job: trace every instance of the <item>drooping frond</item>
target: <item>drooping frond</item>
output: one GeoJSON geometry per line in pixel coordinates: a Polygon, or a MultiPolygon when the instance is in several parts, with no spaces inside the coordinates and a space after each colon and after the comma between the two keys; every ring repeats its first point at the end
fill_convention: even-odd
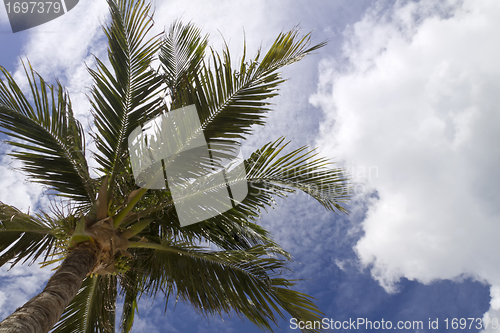
{"type": "Polygon", "coordinates": [[[22,150],[9,154],[15,158],[23,162],[22,170],[28,173],[31,179],[47,186],[58,194],[82,202],[89,203],[94,200],[92,181],[89,175],[87,163],[85,157],[85,145],[83,129],[79,122],[74,118],[69,97],[59,83],[55,87],[47,84],[30,66],[25,70],[32,96],[26,97],[12,76],[2,66],[0,69],[6,80],[0,80],[0,131],[22,141],[5,141],[11,145],[22,150]]]}
{"type": "Polygon", "coordinates": [[[42,256],[46,256],[52,252],[55,240],[53,226],[39,218],[25,214],[13,207],[0,202],[0,267],[9,261],[12,261],[12,266],[16,264],[21,260],[33,262],[42,256]]]}
{"type": "Polygon", "coordinates": [[[207,252],[200,248],[174,242],[170,239],[163,239],[160,243],[144,242],[132,242],[131,246],[138,259],[134,267],[138,272],[142,272],[144,292],[154,296],[162,293],[168,302],[169,297],[177,297],[188,302],[205,315],[215,315],[230,314],[233,310],[240,316],[244,316],[262,329],[272,330],[271,323],[277,323],[277,315],[284,318],[283,309],[299,320],[320,320],[321,313],[308,296],[290,289],[295,283],[278,277],[285,268],[286,261],[275,254],[281,251],[262,245],[253,247],[244,251],[231,251],[207,252]]]}
{"type": "Polygon", "coordinates": [[[283,192],[299,190],[311,196],[329,210],[348,213],[341,204],[346,203],[350,196],[350,183],[342,168],[331,168],[332,163],[328,159],[319,157],[305,145],[287,154],[280,154],[288,143],[284,143],[284,137],[265,145],[254,153],[247,161],[247,181],[261,191],[274,195],[278,192],[283,192]]]}
{"type": "Polygon", "coordinates": [[[115,311],[117,292],[117,279],[115,275],[110,275],[104,276],[96,275],[92,277],[87,276],[83,282],[79,292],[68,306],[62,316],[61,319],[54,328],[53,333],[115,333],[115,311]]]}
{"type": "Polygon", "coordinates": [[[161,99],[159,95],[161,82],[160,78],[150,66],[152,61],[160,46],[160,38],[156,36],[146,40],[146,36],[153,26],[153,22],[149,14],[150,5],[146,5],[144,1],[118,1],[108,0],[112,20],[110,26],[103,28],[109,42],[108,52],[112,70],[109,69],[97,58],[97,71],[89,70],[95,82],[92,88],[92,97],[91,101],[97,129],[96,138],[97,153],[95,157],[103,172],[110,175],[110,186],[113,186],[116,175],[128,167],[127,162],[128,151],[127,146],[128,135],[140,124],[152,118],[160,113],[161,99]]]}

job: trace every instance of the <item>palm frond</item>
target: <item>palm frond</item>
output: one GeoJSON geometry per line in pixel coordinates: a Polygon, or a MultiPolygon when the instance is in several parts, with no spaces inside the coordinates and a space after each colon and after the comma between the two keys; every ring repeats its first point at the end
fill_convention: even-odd
{"type": "Polygon", "coordinates": [[[202,59],[206,41],[200,37],[199,31],[191,25],[184,27],[174,25],[171,39],[167,37],[161,58],[165,77],[170,79],[165,82],[175,82],[175,87],[169,86],[173,109],[192,104],[196,104],[203,132],[211,151],[218,155],[232,149],[251,132],[252,125],[264,125],[267,112],[271,111],[269,99],[277,95],[279,85],[284,82],[278,70],[301,59],[308,54],[325,45],[325,42],[310,47],[310,33],[300,38],[297,30],[280,34],[268,52],[261,58],[260,50],[254,58],[249,61],[246,58],[246,47],[238,68],[232,69],[230,54],[227,45],[221,56],[213,50],[211,57],[213,68],[202,59]],[[188,74],[184,69],[191,68],[195,69],[200,68],[199,72],[193,71],[188,74]],[[175,51],[175,45],[179,49],[178,55],[175,51]]]}
{"type": "MultiPolygon", "coordinates": [[[[149,191],[138,204],[134,213],[129,216],[124,225],[126,227],[146,219],[154,221],[144,230],[136,235],[134,239],[139,239],[144,236],[166,232],[177,240],[192,243],[208,242],[226,250],[243,250],[261,244],[276,244],[271,238],[269,232],[254,222],[260,217],[260,207],[264,208],[272,203],[273,198],[268,198],[267,192],[257,191],[251,191],[243,201],[244,207],[239,205],[207,220],[181,227],[173,202],[167,191],[149,191]]],[[[249,185],[251,190],[254,188],[249,185]]]]}
{"type": "Polygon", "coordinates": [[[135,313],[138,312],[138,296],[141,289],[142,291],[142,286],[139,285],[138,276],[137,272],[134,270],[128,270],[124,275],[121,281],[121,285],[124,292],[124,298],[123,311],[121,320],[120,329],[122,333],[127,333],[131,332],[135,317],[135,313]]]}
{"type": "MultiPolygon", "coordinates": [[[[231,209],[209,219],[198,223],[180,227],[173,203],[171,198],[162,193],[152,193],[145,199],[149,207],[138,212],[135,218],[154,219],[157,225],[165,229],[177,239],[193,242],[200,241],[207,241],[225,250],[243,250],[261,244],[269,244],[273,243],[268,232],[255,223],[260,218],[262,211],[274,206],[277,198],[284,198],[289,194],[300,190],[314,198],[327,209],[337,212],[348,212],[342,205],[350,198],[350,183],[343,170],[339,168],[331,168],[331,162],[323,158],[318,158],[316,153],[304,146],[284,155],[283,150],[288,144],[281,138],[264,146],[252,154],[250,158],[245,161],[246,169],[246,179],[248,186],[248,194],[240,203],[231,209]]],[[[143,237],[144,233],[137,236],[143,237]]]]}
{"type": "Polygon", "coordinates": [[[157,210],[158,206],[139,213],[140,216],[152,218],[155,222],[150,224],[150,229],[145,230],[137,235],[137,239],[152,232],[156,233],[162,230],[168,233],[180,241],[184,241],[192,243],[208,242],[226,250],[243,250],[261,244],[275,244],[271,238],[269,232],[254,222],[259,216],[258,212],[248,210],[248,203],[254,198],[250,193],[243,202],[247,204],[247,206],[233,208],[209,219],[201,222],[181,227],[175,210],[171,207],[169,209],[157,210]]]}
{"type": "Polygon", "coordinates": [[[24,258],[24,262],[30,260],[30,264],[40,257],[45,254],[45,258],[51,253],[54,247],[55,238],[53,234],[53,226],[41,219],[25,214],[13,207],[0,202],[0,267],[4,265],[8,261],[12,260],[12,267],[24,258]]]}
{"type": "Polygon", "coordinates": [[[259,191],[267,192],[271,195],[299,190],[311,196],[327,209],[333,211],[347,213],[347,211],[342,205],[350,199],[350,182],[342,168],[330,168],[332,162],[325,158],[318,157],[317,153],[305,146],[286,154],[281,154],[282,150],[289,144],[284,142],[284,137],[263,146],[259,149],[246,161],[247,177],[248,182],[259,191]]]}
{"type": "Polygon", "coordinates": [[[145,293],[155,296],[159,293],[164,294],[167,303],[171,295],[188,302],[205,315],[215,315],[230,314],[233,310],[240,316],[244,316],[261,328],[272,331],[270,323],[277,323],[277,315],[284,318],[283,309],[299,320],[320,320],[321,314],[309,296],[289,289],[294,283],[282,278],[277,278],[285,267],[286,261],[275,255],[278,250],[262,244],[243,251],[205,251],[201,248],[175,242],[167,238],[158,243],[148,242],[132,242],[131,246],[138,259],[133,268],[142,274],[145,293]]]}
{"type": "Polygon", "coordinates": [[[268,100],[278,94],[278,86],[285,81],[278,71],[283,67],[298,61],[308,54],[325,45],[325,42],[310,47],[310,33],[300,38],[296,29],[279,35],[267,53],[261,58],[260,50],[254,58],[249,61],[245,58],[246,50],[239,64],[239,68],[233,69],[231,65],[231,59],[227,45],[222,56],[212,51],[213,70],[208,65],[204,65],[200,74],[196,79],[196,98],[203,130],[206,138],[213,147],[224,150],[224,146],[237,143],[251,133],[252,125],[263,125],[271,104],[268,100]]]}
{"type": "MultiPolygon", "coordinates": [[[[194,77],[198,74],[204,57],[208,36],[201,36],[201,30],[192,24],[183,25],[181,21],[175,21],[171,26],[168,33],[163,41],[159,58],[163,65],[163,73],[164,80],[170,90],[169,94],[175,98],[178,92],[185,88],[189,83],[194,81],[194,77]]],[[[177,103],[174,99],[173,104],[177,103]]]]}
{"type": "Polygon", "coordinates": [[[112,68],[112,72],[97,58],[97,71],[89,70],[94,80],[91,99],[97,132],[95,136],[97,150],[96,159],[103,172],[110,175],[110,183],[113,187],[115,177],[128,166],[126,162],[128,154],[127,141],[129,133],[142,123],[161,113],[161,99],[159,95],[161,82],[161,78],[151,69],[150,65],[160,46],[160,40],[158,36],[145,40],[147,34],[153,26],[152,18],[148,14],[150,7],[143,0],[133,2],[121,0],[116,2],[112,0],[108,0],[112,20],[110,26],[104,28],[109,44],[108,54],[112,68]]]}
{"type": "Polygon", "coordinates": [[[23,162],[22,170],[28,173],[32,180],[46,185],[60,195],[72,198],[77,201],[88,203],[94,200],[93,188],[85,156],[85,145],[83,129],[79,122],[74,118],[69,97],[59,82],[56,87],[48,85],[30,66],[25,71],[31,90],[31,100],[23,94],[19,86],[10,74],[1,66],[0,70],[5,77],[5,81],[0,79],[0,128],[3,128],[2,132],[22,141],[5,141],[9,144],[23,150],[14,152],[9,155],[23,162]]]}
{"type": "Polygon", "coordinates": [[[110,275],[104,276],[97,275],[86,277],[78,293],[66,309],[60,320],[51,332],[54,333],[115,333],[115,311],[117,292],[117,279],[115,275],[110,275]]]}

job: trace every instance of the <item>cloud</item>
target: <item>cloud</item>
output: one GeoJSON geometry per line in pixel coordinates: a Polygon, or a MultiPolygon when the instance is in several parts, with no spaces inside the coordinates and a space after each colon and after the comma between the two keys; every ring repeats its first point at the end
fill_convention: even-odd
{"type": "Polygon", "coordinates": [[[0,179],[0,188],[5,189],[0,192],[0,202],[11,205],[25,212],[37,210],[41,206],[48,207],[49,203],[47,199],[43,197],[44,188],[40,185],[26,180],[26,175],[17,170],[22,166],[20,162],[14,161],[8,156],[3,156],[0,160],[0,173],[2,176],[0,179]]]}
{"type": "MultiPolygon", "coordinates": [[[[497,41],[500,30],[500,3],[488,1],[423,1],[417,2],[397,2],[394,8],[385,11],[379,6],[368,12],[363,19],[345,31],[344,60],[326,60],[322,62],[318,92],[309,100],[325,112],[318,143],[328,155],[344,160],[345,165],[355,171],[376,168],[376,173],[355,178],[371,196],[365,196],[368,212],[362,224],[365,234],[355,246],[360,261],[371,270],[372,275],[389,291],[397,290],[397,281],[403,277],[427,283],[437,280],[470,276],[500,287],[500,270],[498,266],[499,202],[500,135],[497,129],[500,122],[499,103],[500,47],[497,41]]],[[[492,308],[498,308],[499,294],[492,286],[492,308]]]]}
{"type": "MultiPolygon", "coordinates": [[[[103,41],[102,27],[108,14],[107,3],[102,1],[80,1],[76,7],[63,16],[40,26],[30,29],[26,43],[23,48],[23,59],[28,59],[33,67],[46,81],[53,82],[60,80],[70,93],[75,115],[84,121],[88,119],[90,106],[85,95],[92,82],[86,66],[92,66],[94,62],[93,54],[106,60],[106,45],[103,41]]],[[[16,79],[24,78],[24,70],[19,62],[16,79]]]]}
{"type": "Polygon", "coordinates": [[[50,271],[54,268],[54,265],[48,266],[42,269],[41,270],[37,263],[30,266],[26,264],[23,265],[19,264],[9,270],[10,266],[9,264],[0,267],[0,279],[2,290],[0,293],[0,318],[4,318],[11,314],[17,308],[21,306],[25,303],[37,293],[41,292],[47,281],[54,272],[50,271]]]}

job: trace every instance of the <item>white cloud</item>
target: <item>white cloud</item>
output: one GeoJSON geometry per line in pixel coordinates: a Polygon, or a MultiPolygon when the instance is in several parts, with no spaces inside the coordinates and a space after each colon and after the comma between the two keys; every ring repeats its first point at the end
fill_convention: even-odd
{"type": "MultiPolygon", "coordinates": [[[[326,115],[318,142],[324,152],[334,157],[343,159],[347,165],[359,168],[376,167],[379,174],[375,177],[357,178],[371,191],[376,191],[378,198],[367,199],[368,211],[362,225],[365,233],[355,248],[362,263],[371,269],[372,275],[388,290],[395,290],[397,281],[402,277],[427,283],[437,279],[451,279],[463,276],[471,276],[496,286],[500,286],[500,269],[496,263],[499,259],[498,253],[499,217],[500,154],[498,125],[500,120],[498,91],[500,87],[500,47],[497,41],[500,30],[500,3],[491,1],[465,1],[461,2],[424,1],[399,4],[384,14],[377,10],[369,11],[362,20],[346,31],[344,54],[348,62],[323,61],[318,93],[311,98],[311,103],[322,107],[326,115]]],[[[492,289],[492,308],[497,309],[500,298],[496,289],[492,289]]]]}
{"type": "MultiPolygon", "coordinates": [[[[108,12],[106,1],[80,1],[76,7],[63,16],[40,26],[30,29],[27,42],[24,46],[24,55],[30,62],[33,68],[46,80],[52,82],[58,79],[67,87],[71,95],[75,114],[81,118],[86,119],[89,114],[89,104],[85,96],[92,82],[85,65],[93,66],[94,62],[92,54],[106,60],[106,45],[102,41],[103,36],[101,25],[105,22],[108,12]]],[[[24,77],[24,71],[20,65],[16,75],[16,79],[24,77]]]]}
{"type": "Polygon", "coordinates": [[[0,188],[4,189],[0,193],[0,202],[14,206],[24,212],[33,211],[39,208],[37,205],[48,207],[48,200],[42,196],[44,190],[42,186],[26,180],[26,175],[17,170],[21,167],[21,163],[17,161],[13,161],[9,156],[3,156],[0,160],[0,173],[2,176],[0,179],[0,188]]]}
{"type": "Polygon", "coordinates": [[[103,51],[103,44],[98,42],[98,38],[102,37],[101,30],[101,25],[105,20],[108,14],[107,3],[100,1],[81,2],[73,9],[64,15],[56,19],[44,24],[33,28],[29,30],[29,36],[24,48],[24,53],[30,60],[34,68],[44,76],[49,74],[52,79],[60,77],[62,73],[71,80],[71,76],[72,72],[65,72],[74,69],[74,67],[83,65],[83,60],[91,53],[103,51]]]}
{"type": "Polygon", "coordinates": [[[53,274],[52,270],[54,265],[49,266],[42,269],[36,264],[29,266],[26,264],[23,265],[20,263],[9,270],[10,266],[9,263],[0,268],[0,278],[2,290],[0,293],[0,318],[4,318],[11,314],[17,308],[21,306],[25,303],[37,293],[41,292],[50,276],[53,274]]]}
{"type": "MultiPolygon", "coordinates": [[[[150,320],[141,319],[140,317],[136,317],[138,318],[134,320],[134,323],[132,331],[135,332],[143,332],[160,333],[157,329],[154,324],[152,324],[150,320]]],[[[170,326],[169,328],[171,332],[178,332],[176,329],[170,326]]]]}

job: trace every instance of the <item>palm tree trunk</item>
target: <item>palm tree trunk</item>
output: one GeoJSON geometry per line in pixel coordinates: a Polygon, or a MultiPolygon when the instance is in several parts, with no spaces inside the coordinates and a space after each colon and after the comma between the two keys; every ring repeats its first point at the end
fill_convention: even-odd
{"type": "Polygon", "coordinates": [[[84,243],[74,249],[63,262],[61,266],[49,280],[44,290],[39,294],[33,298],[0,323],[0,333],[47,333],[59,320],[65,309],[78,292],[85,277],[93,268],[97,260],[97,255],[98,251],[96,246],[84,243]]]}

